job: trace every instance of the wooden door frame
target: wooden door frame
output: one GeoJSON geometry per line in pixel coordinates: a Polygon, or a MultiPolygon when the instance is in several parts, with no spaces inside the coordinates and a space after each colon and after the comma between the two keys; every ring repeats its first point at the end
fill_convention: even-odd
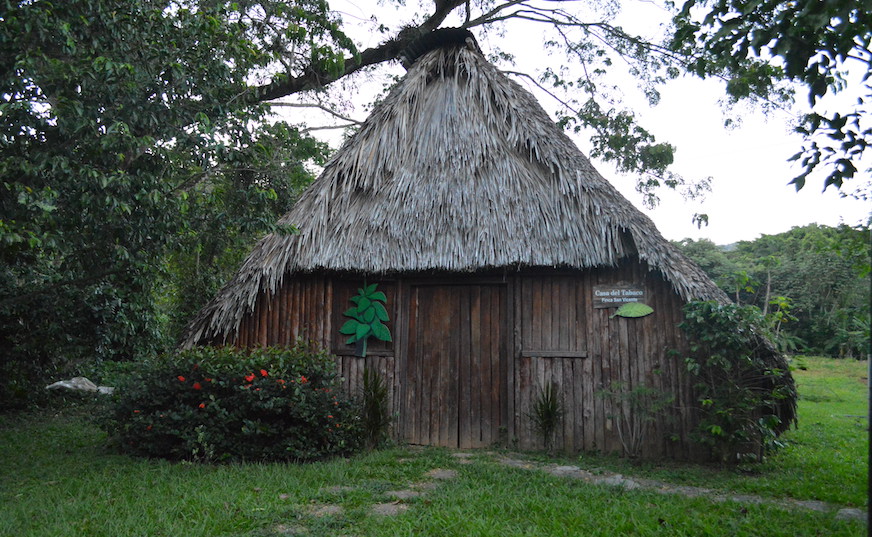
{"type": "MultiPolygon", "coordinates": [[[[395,345],[397,389],[395,393],[400,403],[394,407],[401,408],[410,395],[407,377],[411,351],[409,338],[410,322],[412,314],[412,299],[415,287],[464,286],[500,286],[505,300],[501,313],[501,339],[498,344],[501,352],[499,359],[499,377],[500,401],[498,429],[506,431],[507,437],[497,439],[509,443],[514,436],[516,419],[513,414],[515,406],[514,380],[515,372],[517,330],[515,324],[515,293],[516,279],[514,275],[495,276],[491,275],[474,276],[450,275],[442,275],[432,278],[417,276],[399,279],[397,285],[398,312],[397,335],[395,345]]],[[[409,424],[407,418],[400,412],[395,430],[396,438],[401,441],[406,438],[409,424]]]]}

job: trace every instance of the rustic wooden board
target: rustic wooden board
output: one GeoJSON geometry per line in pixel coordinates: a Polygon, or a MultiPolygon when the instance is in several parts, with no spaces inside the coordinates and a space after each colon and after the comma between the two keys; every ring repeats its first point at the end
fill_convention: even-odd
{"type": "Polygon", "coordinates": [[[398,439],[414,443],[449,445],[456,447],[485,447],[501,440],[501,426],[526,449],[539,445],[528,416],[532,399],[547,382],[558,384],[566,412],[558,440],[563,450],[621,450],[615,424],[607,421],[621,409],[611,407],[596,393],[614,383],[630,388],[643,385],[666,390],[675,395],[675,407],[647,430],[646,454],[684,458],[691,452],[687,432],[696,422],[692,389],[681,357],[667,355],[668,349],[686,349],[686,343],[678,331],[682,302],[658,272],[649,272],[644,262],[582,271],[532,270],[507,276],[419,276],[380,282],[379,289],[387,293],[393,345],[371,342],[366,360],[354,359],[338,330],[345,320],[342,315],[363,279],[350,275],[287,277],[274,295],[260,294],[254,312],[243,317],[238,331],[228,342],[239,346],[292,345],[299,336],[314,340],[341,354],[336,364],[350,389],[358,389],[364,367],[375,367],[388,378],[392,410],[400,415],[394,429],[398,439]],[[594,285],[612,285],[620,282],[643,286],[654,314],[640,319],[608,319],[613,310],[593,308],[591,290],[594,285]],[[666,437],[678,432],[678,442],[666,437]]]}
{"type": "Polygon", "coordinates": [[[487,285],[462,285],[428,286],[412,286],[410,307],[415,309],[409,316],[408,344],[406,357],[407,401],[404,419],[405,440],[411,443],[422,443],[455,447],[484,447],[497,440],[501,412],[505,414],[500,372],[500,351],[505,332],[501,325],[501,313],[505,306],[505,286],[487,285]]]}

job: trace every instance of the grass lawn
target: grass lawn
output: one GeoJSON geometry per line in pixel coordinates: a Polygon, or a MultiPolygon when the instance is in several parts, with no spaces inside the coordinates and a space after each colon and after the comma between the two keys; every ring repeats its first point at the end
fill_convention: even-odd
{"type": "MultiPolygon", "coordinates": [[[[103,433],[72,412],[55,415],[0,417],[0,536],[107,536],[219,537],[293,535],[401,536],[405,535],[466,536],[662,535],[667,536],[857,536],[865,534],[864,523],[834,520],[834,514],[797,510],[789,511],[769,505],[742,504],[593,485],[540,472],[506,467],[485,453],[475,453],[467,465],[446,450],[399,448],[316,464],[247,464],[215,466],[132,459],[106,452],[103,433]],[[386,503],[407,509],[394,516],[374,514],[373,505],[386,503]],[[436,468],[456,470],[454,479],[438,480],[427,473],[436,468]],[[420,491],[419,496],[397,502],[387,493],[400,490],[420,491]]],[[[729,470],[690,465],[633,465],[619,459],[586,455],[563,460],[568,464],[614,470],[629,474],[765,496],[820,500],[864,507],[866,488],[866,423],[865,390],[865,363],[805,358],[807,370],[795,372],[800,385],[800,428],[786,435],[787,447],[761,465],[729,470]]]]}
{"type": "Polygon", "coordinates": [[[752,464],[726,469],[702,465],[659,463],[635,463],[615,457],[584,454],[576,459],[565,459],[566,463],[683,484],[715,488],[776,498],[789,497],[804,500],[818,500],[841,505],[865,508],[867,500],[867,469],[868,447],[867,415],[868,409],[867,362],[816,357],[798,357],[793,360],[794,374],[800,395],[798,406],[799,426],[780,437],[785,446],[760,464],[752,464]]]}

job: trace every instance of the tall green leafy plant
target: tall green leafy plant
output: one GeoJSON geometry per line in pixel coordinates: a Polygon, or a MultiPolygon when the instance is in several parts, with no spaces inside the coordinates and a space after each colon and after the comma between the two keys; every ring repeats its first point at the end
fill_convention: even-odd
{"type": "Polygon", "coordinates": [[[778,432],[786,428],[779,416],[779,407],[789,398],[795,397],[795,388],[788,370],[777,367],[773,357],[774,349],[766,344],[764,338],[767,321],[757,307],[711,302],[690,302],[684,308],[685,321],[679,326],[689,336],[691,355],[684,360],[693,379],[700,420],[691,438],[709,448],[712,457],[723,462],[737,461],[737,455],[750,454],[760,458],[765,448],[774,445],[778,432]]]}
{"type": "Polygon", "coordinates": [[[391,333],[384,323],[390,320],[385,306],[387,299],[385,294],[377,289],[377,284],[371,284],[358,289],[358,294],[350,299],[354,306],[344,312],[345,317],[351,317],[340,329],[340,333],[350,336],[346,343],[361,343],[360,356],[366,356],[367,338],[374,337],[379,340],[388,342],[392,341],[391,333]]]}
{"type": "Polygon", "coordinates": [[[256,102],[253,84],[263,73],[305,63],[281,61],[286,49],[324,69],[336,68],[354,48],[325,2],[228,2],[155,2],[140,0],[67,0],[63,2],[3,2],[0,14],[0,255],[0,406],[22,406],[46,373],[69,375],[84,361],[138,359],[170,345],[164,331],[167,305],[181,313],[168,315],[175,326],[184,326],[187,308],[221,283],[200,277],[199,266],[210,267],[232,257],[267,230],[298,183],[309,179],[302,164],[325,153],[323,147],[286,125],[272,127],[268,109],[256,102]],[[165,285],[167,271],[176,281],[165,285]]]}

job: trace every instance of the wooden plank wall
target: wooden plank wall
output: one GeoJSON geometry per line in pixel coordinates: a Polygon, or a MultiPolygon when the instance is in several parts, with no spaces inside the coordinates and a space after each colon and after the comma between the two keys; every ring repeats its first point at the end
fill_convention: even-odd
{"type": "MultiPolygon", "coordinates": [[[[619,407],[597,393],[606,388],[646,386],[671,392],[676,401],[668,414],[649,426],[644,456],[685,459],[692,456],[686,432],[694,423],[689,382],[680,358],[667,355],[667,350],[687,347],[678,329],[683,303],[657,272],[649,272],[644,263],[627,263],[619,267],[560,272],[543,270],[503,276],[504,288],[498,300],[490,298],[494,276],[440,277],[395,280],[384,288],[390,292],[393,345],[371,350],[365,359],[340,353],[336,362],[347,389],[354,394],[361,388],[364,367],[376,369],[388,382],[392,414],[399,418],[393,431],[397,440],[422,439],[462,447],[489,445],[501,440],[524,449],[542,449],[542,444],[529,419],[533,402],[543,386],[553,382],[559,392],[566,413],[556,439],[559,450],[621,451],[619,407]],[[610,318],[615,309],[593,309],[593,286],[629,283],[644,285],[653,314],[639,319],[610,318]],[[439,337],[420,334],[416,302],[429,299],[425,312],[441,311],[450,318],[444,333],[456,334],[456,340],[442,342],[439,337]],[[424,378],[411,352],[424,353],[440,344],[444,351],[467,357],[460,364],[446,360],[424,378]],[[473,379],[486,361],[497,379],[487,402],[478,397],[487,391],[473,379]],[[444,412],[450,413],[458,423],[454,437],[444,412]],[[502,334],[499,342],[485,341],[492,333],[502,334]],[[486,304],[488,320],[481,317],[486,304]],[[481,409],[499,407],[496,413],[481,409]],[[439,435],[430,435],[438,424],[439,435]],[[477,314],[482,322],[470,322],[477,314]],[[445,397],[458,401],[451,406],[445,397]],[[430,289],[420,296],[418,289],[430,289]],[[488,361],[480,352],[492,355],[488,361]],[[440,409],[437,417],[430,411],[440,409]]],[[[241,346],[288,345],[301,337],[329,348],[336,346],[336,308],[346,309],[347,304],[337,304],[333,294],[348,295],[348,281],[335,281],[327,275],[288,278],[275,295],[259,297],[254,313],[243,318],[235,344],[241,346]]]]}
{"type": "Polygon", "coordinates": [[[535,430],[530,416],[534,402],[543,388],[551,382],[558,390],[566,414],[556,436],[556,446],[567,452],[586,451],[621,452],[622,448],[618,427],[629,425],[620,415],[629,413],[629,405],[618,398],[603,397],[603,390],[619,391],[644,386],[671,393],[676,399],[668,412],[646,428],[643,456],[688,458],[686,430],[693,425],[693,415],[686,411],[691,405],[688,381],[680,358],[668,354],[668,349],[682,349],[685,344],[677,328],[681,318],[681,301],[658,273],[648,272],[645,264],[626,264],[616,269],[600,269],[584,271],[573,275],[554,275],[530,274],[516,279],[516,290],[523,299],[516,306],[519,337],[516,373],[516,410],[514,427],[519,445],[522,449],[542,449],[542,438],[535,430]],[[642,284],[648,295],[647,303],[656,311],[651,315],[639,319],[610,318],[616,308],[594,309],[591,302],[594,285],[614,285],[621,283],[642,284]]]}
{"type": "Polygon", "coordinates": [[[429,444],[460,448],[489,447],[499,442],[502,428],[508,423],[506,371],[509,353],[505,350],[508,336],[506,288],[505,284],[484,283],[478,284],[414,285],[410,287],[408,338],[402,354],[406,367],[402,376],[403,422],[402,440],[417,444],[429,444]]]}
{"type": "MultiPolygon", "coordinates": [[[[392,417],[400,414],[400,399],[396,396],[398,389],[395,372],[396,364],[394,356],[390,355],[368,353],[365,358],[350,355],[336,356],[338,372],[342,379],[342,385],[348,394],[356,397],[360,396],[363,386],[363,377],[364,369],[368,368],[379,373],[387,384],[389,406],[392,417]]],[[[393,431],[396,433],[396,423],[393,431]]]]}
{"type": "Polygon", "coordinates": [[[323,347],[327,347],[331,330],[328,304],[330,304],[332,289],[327,280],[322,276],[299,276],[292,278],[286,278],[275,294],[262,292],[258,298],[253,312],[243,317],[236,338],[232,343],[240,347],[293,345],[298,339],[315,342],[323,347]]]}

